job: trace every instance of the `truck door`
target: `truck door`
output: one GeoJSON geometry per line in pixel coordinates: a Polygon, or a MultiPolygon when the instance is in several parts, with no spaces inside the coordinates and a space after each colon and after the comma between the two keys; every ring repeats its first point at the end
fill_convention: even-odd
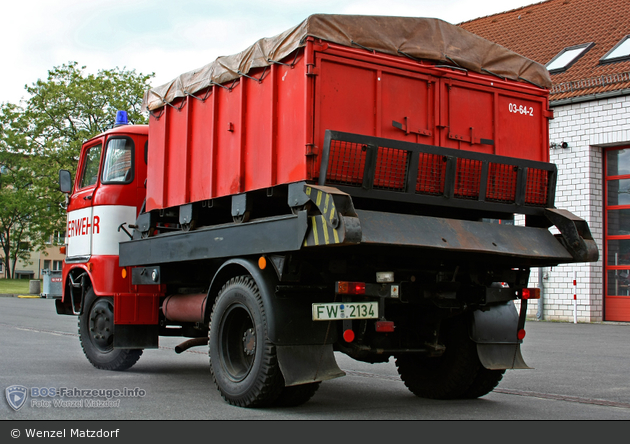
{"type": "Polygon", "coordinates": [[[93,256],[118,256],[118,243],[129,239],[124,231],[117,229],[122,223],[131,224],[136,220],[139,195],[136,184],[135,163],[135,142],[130,136],[114,135],[106,139],[100,138],[84,149],[78,178],[68,211],[67,242],[67,262],[86,262],[93,256]]]}
{"type": "Polygon", "coordinates": [[[91,231],[93,227],[93,200],[99,179],[100,163],[103,144],[103,139],[97,139],[84,150],[80,166],[80,172],[68,210],[67,243],[67,261],[87,261],[92,253],[92,240],[91,231]]]}
{"type": "Polygon", "coordinates": [[[92,254],[96,256],[119,256],[118,244],[122,241],[129,240],[128,235],[119,227],[123,224],[129,225],[134,223],[137,215],[138,199],[134,157],[136,153],[134,138],[128,135],[114,134],[107,138],[103,155],[100,181],[93,200],[93,216],[91,236],[92,254]]]}

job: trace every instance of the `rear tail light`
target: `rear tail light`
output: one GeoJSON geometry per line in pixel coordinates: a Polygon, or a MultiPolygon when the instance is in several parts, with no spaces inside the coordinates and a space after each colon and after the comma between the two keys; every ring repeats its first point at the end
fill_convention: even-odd
{"type": "Polygon", "coordinates": [[[538,288],[526,288],[521,290],[520,291],[519,289],[518,294],[521,299],[540,299],[540,289],[538,288]]]}
{"type": "Polygon", "coordinates": [[[355,295],[365,295],[365,283],[359,282],[351,282],[341,281],[336,283],[336,294],[355,295]]]}

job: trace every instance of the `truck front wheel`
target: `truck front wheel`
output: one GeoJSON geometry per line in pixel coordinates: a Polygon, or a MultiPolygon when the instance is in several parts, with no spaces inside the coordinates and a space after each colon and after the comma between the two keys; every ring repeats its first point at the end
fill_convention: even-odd
{"type": "Polygon", "coordinates": [[[229,404],[242,407],[258,407],[270,405],[278,398],[284,386],[284,381],[278,364],[275,347],[268,339],[265,308],[258,287],[250,276],[240,276],[232,279],[224,285],[216,299],[212,312],[209,333],[209,346],[210,368],[215,384],[222,396],[229,404]]]}
{"type": "Polygon", "coordinates": [[[396,363],[400,376],[410,391],[419,397],[437,399],[468,399],[480,397],[492,391],[498,384],[502,377],[505,370],[489,370],[484,368],[479,360],[475,343],[469,338],[466,321],[460,318],[447,323],[442,330],[442,341],[446,348],[443,355],[439,357],[430,357],[421,355],[409,354],[397,356],[396,363]]]}
{"type": "Polygon", "coordinates": [[[107,370],[126,370],[133,366],[143,353],[143,349],[114,349],[113,345],[114,333],[114,323],[113,302],[111,297],[97,297],[91,287],[86,294],[82,312],[79,316],[78,323],[78,331],[81,344],[86,357],[94,367],[107,370]]]}

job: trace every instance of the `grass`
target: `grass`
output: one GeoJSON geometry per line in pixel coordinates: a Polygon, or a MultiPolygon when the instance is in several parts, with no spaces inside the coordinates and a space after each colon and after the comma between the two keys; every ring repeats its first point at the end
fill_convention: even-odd
{"type": "MultiPolygon", "coordinates": [[[[0,294],[20,294],[29,295],[29,279],[0,279],[0,294]]],[[[39,288],[43,288],[43,284],[41,284],[39,288]]]]}

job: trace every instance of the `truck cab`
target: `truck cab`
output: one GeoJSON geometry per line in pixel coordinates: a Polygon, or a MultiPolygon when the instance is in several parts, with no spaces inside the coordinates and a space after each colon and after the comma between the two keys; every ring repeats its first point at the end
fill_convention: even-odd
{"type": "MultiPolygon", "coordinates": [[[[119,113],[113,128],[83,143],[75,182],[68,191],[66,257],[63,269],[64,295],[63,301],[67,311],[71,303],[71,310],[75,313],[80,312],[81,294],[89,285],[96,295],[109,295],[129,291],[129,283],[122,278],[122,274],[118,268],[119,242],[129,239],[127,226],[134,224],[145,198],[147,169],[146,154],[148,125],[128,125],[125,114],[119,113]]],[[[69,176],[68,171],[60,174],[69,176]]]]}

